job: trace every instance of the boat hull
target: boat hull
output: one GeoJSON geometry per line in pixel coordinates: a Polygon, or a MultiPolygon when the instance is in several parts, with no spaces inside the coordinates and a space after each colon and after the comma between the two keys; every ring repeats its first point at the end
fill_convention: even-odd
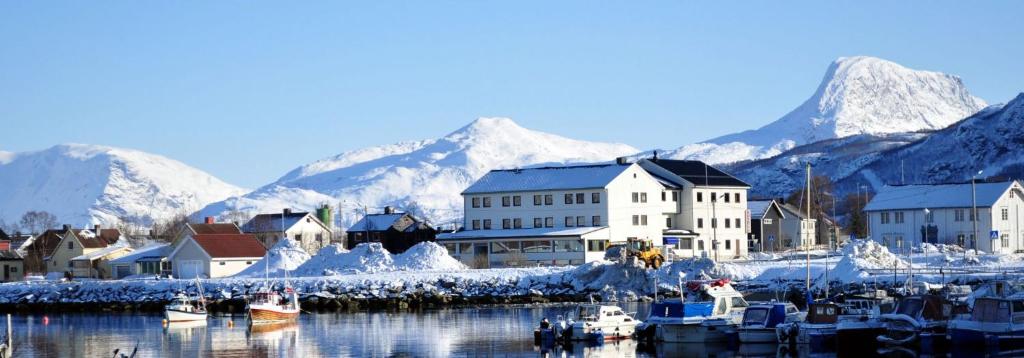
{"type": "Polygon", "coordinates": [[[578,324],[572,326],[570,340],[582,341],[593,340],[596,333],[600,332],[604,340],[615,340],[628,339],[634,336],[636,328],[636,323],[631,324],[607,325],[595,325],[585,326],[578,324]]]}
{"type": "Polygon", "coordinates": [[[658,326],[658,339],[663,342],[680,343],[724,343],[728,341],[727,330],[730,326],[722,325],[681,324],[680,324],[667,324],[658,326]]]}
{"type": "Polygon", "coordinates": [[[252,323],[273,322],[283,322],[297,319],[299,315],[299,310],[269,309],[271,308],[249,308],[249,317],[252,323]]]}
{"type": "Polygon", "coordinates": [[[752,343],[777,343],[777,336],[775,328],[740,328],[738,331],[738,338],[740,342],[745,344],[752,343]]]}
{"type": "Polygon", "coordinates": [[[164,314],[165,319],[169,322],[180,322],[199,321],[206,320],[208,316],[206,312],[188,312],[173,310],[165,309],[164,314]]]}

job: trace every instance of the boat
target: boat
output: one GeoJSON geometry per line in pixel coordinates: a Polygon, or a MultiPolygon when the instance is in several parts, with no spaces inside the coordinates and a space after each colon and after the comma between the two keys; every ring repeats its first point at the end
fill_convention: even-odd
{"type": "Polygon", "coordinates": [[[728,279],[691,281],[686,284],[688,292],[684,306],[682,317],[672,317],[659,322],[656,327],[656,339],[663,342],[686,343],[710,343],[714,342],[723,343],[728,341],[728,332],[734,331],[741,321],[744,311],[748,305],[741,293],[735,290],[728,279]]]}
{"type": "Polygon", "coordinates": [[[1004,281],[994,281],[978,289],[978,296],[974,297],[973,306],[970,313],[955,316],[949,323],[947,337],[954,346],[971,346],[975,347],[984,346],[991,348],[1014,348],[1019,349],[1024,342],[1024,291],[1020,285],[1004,281]]]}
{"type": "Polygon", "coordinates": [[[862,348],[864,342],[868,340],[874,342],[878,336],[884,333],[884,326],[880,318],[881,314],[890,312],[895,304],[894,300],[886,294],[885,290],[876,290],[869,293],[844,297],[841,314],[836,325],[836,338],[841,346],[844,342],[850,343],[851,348],[862,348]]]}
{"type": "Polygon", "coordinates": [[[566,338],[575,341],[600,341],[626,339],[632,338],[638,325],[642,322],[634,318],[635,313],[628,314],[616,306],[593,304],[586,304],[578,307],[574,318],[570,321],[562,321],[556,322],[556,326],[567,326],[566,338]]]}
{"type": "Polygon", "coordinates": [[[804,321],[781,323],[776,326],[776,334],[777,340],[780,344],[801,345],[809,345],[821,347],[827,346],[834,342],[839,313],[841,308],[837,304],[829,302],[810,303],[804,321]]]}
{"type": "Polygon", "coordinates": [[[300,309],[297,292],[290,287],[285,287],[285,295],[282,295],[276,291],[268,289],[255,294],[252,300],[248,303],[247,310],[250,323],[270,323],[288,321],[297,319],[300,313],[300,309]]]}
{"type": "Polygon", "coordinates": [[[199,280],[197,278],[196,282],[198,289],[199,297],[197,302],[193,302],[185,293],[180,292],[175,296],[175,300],[170,304],[165,306],[164,315],[167,322],[178,322],[205,321],[208,317],[208,313],[206,308],[205,297],[199,280]]]}
{"type": "Polygon", "coordinates": [[[785,303],[779,303],[757,304],[749,306],[744,312],[739,328],[737,330],[739,342],[744,344],[759,343],[777,343],[777,337],[776,328],[779,324],[799,322],[805,319],[806,313],[800,311],[791,303],[787,302],[785,303]]]}
{"type": "Polygon", "coordinates": [[[944,297],[939,295],[924,294],[908,296],[900,300],[893,312],[881,315],[880,319],[884,326],[884,333],[877,337],[877,341],[887,346],[914,346],[919,345],[924,341],[931,343],[938,337],[945,337],[948,323],[953,310],[952,304],[944,297]]]}

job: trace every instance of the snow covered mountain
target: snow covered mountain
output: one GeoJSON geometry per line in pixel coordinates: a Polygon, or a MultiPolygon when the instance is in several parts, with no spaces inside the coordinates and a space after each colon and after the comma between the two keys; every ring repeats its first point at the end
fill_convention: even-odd
{"type": "Polygon", "coordinates": [[[344,202],[338,222],[345,227],[355,221],[366,206],[372,214],[387,205],[403,208],[411,207],[437,224],[449,223],[462,215],[461,191],[490,170],[526,166],[602,162],[640,151],[628,145],[581,141],[527,129],[506,118],[481,118],[441,138],[368,148],[347,152],[297,168],[274,182],[243,196],[212,204],[202,210],[201,215],[225,217],[234,212],[258,213],[278,212],[287,207],[302,210],[311,210],[320,204],[344,202]]]}
{"type": "Polygon", "coordinates": [[[959,77],[937,72],[912,70],[890,61],[864,56],[839,58],[830,65],[821,83],[813,95],[801,105],[781,118],[761,128],[715,138],[703,143],[691,144],[662,154],[669,158],[702,160],[712,163],[727,163],[751,159],[768,158],[800,145],[831,139],[859,135],[879,135],[941,129],[986,107],[985,101],[970,94],[959,77]]]}
{"type": "Polygon", "coordinates": [[[835,190],[842,195],[856,192],[861,185],[872,192],[885,184],[945,183],[967,181],[980,170],[984,171],[982,178],[1015,179],[1024,178],[1024,92],[1005,105],[993,105],[949,127],[935,131],[880,135],[858,135],[840,139],[828,140],[797,147],[771,158],[727,165],[727,169],[753,186],[751,195],[757,197],[782,197],[804,186],[804,163],[811,163],[814,174],[829,176],[835,184],[835,190]]]}
{"type": "Polygon", "coordinates": [[[188,214],[212,202],[244,193],[242,189],[226,183],[206,173],[177,161],[160,156],[133,150],[84,144],[63,144],[40,151],[16,153],[0,152],[0,218],[9,223],[16,223],[22,214],[31,210],[45,210],[55,215],[60,222],[80,226],[91,224],[115,225],[121,217],[131,217],[139,220],[143,225],[149,225],[153,220],[167,218],[176,214],[188,214]]]}

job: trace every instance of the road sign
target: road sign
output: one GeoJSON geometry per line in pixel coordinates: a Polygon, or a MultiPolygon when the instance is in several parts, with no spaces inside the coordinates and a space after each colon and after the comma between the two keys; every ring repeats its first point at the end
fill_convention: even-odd
{"type": "Polygon", "coordinates": [[[768,240],[769,242],[773,242],[775,240],[775,236],[773,235],[768,235],[768,240]]]}
{"type": "Polygon", "coordinates": [[[997,230],[992,230],[990,233],[990,238],[993,239],[997,239],[999,238],[999,234],[997,230]]]}

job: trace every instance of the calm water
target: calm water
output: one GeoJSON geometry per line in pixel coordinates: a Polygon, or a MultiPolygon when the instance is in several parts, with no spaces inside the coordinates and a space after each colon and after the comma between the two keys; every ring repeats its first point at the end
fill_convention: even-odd
{"type": "MultiPolygon", "coordinates": [[[[432,357],[465,356],[642,357],[661,356],[722,357],[745,356],[781,356],[774,345],[731,348],[711,345],[662,345],[638,350],[636,343],[630,340],[586,348],[580,345],[543,350],[533,345],[532,330],[542,317],[552,318],[568,311],[570,307],[520,308],[509,307],[436,310],[411,313],[362,312],[354,313],[304,314],[298,322],[249,329],[241,317],[216,317],[203,324],[162,326],[160,315],[97,314],[66,314],[49,316],[49,323],[44,325],[43,316],[14,316],[15,356],[36,357],[111,357],[114,349],[129,351],[138,344],[140,357],[164,356],[175,357],[215,356],[234,357],[256,357],[271,356],[294,357],[432,357]]],[[[835,354],[800,351],[797,356],[831,356],[835,354]]],[[[644,317],[646,305],[626,307],[644,317]]]]}

